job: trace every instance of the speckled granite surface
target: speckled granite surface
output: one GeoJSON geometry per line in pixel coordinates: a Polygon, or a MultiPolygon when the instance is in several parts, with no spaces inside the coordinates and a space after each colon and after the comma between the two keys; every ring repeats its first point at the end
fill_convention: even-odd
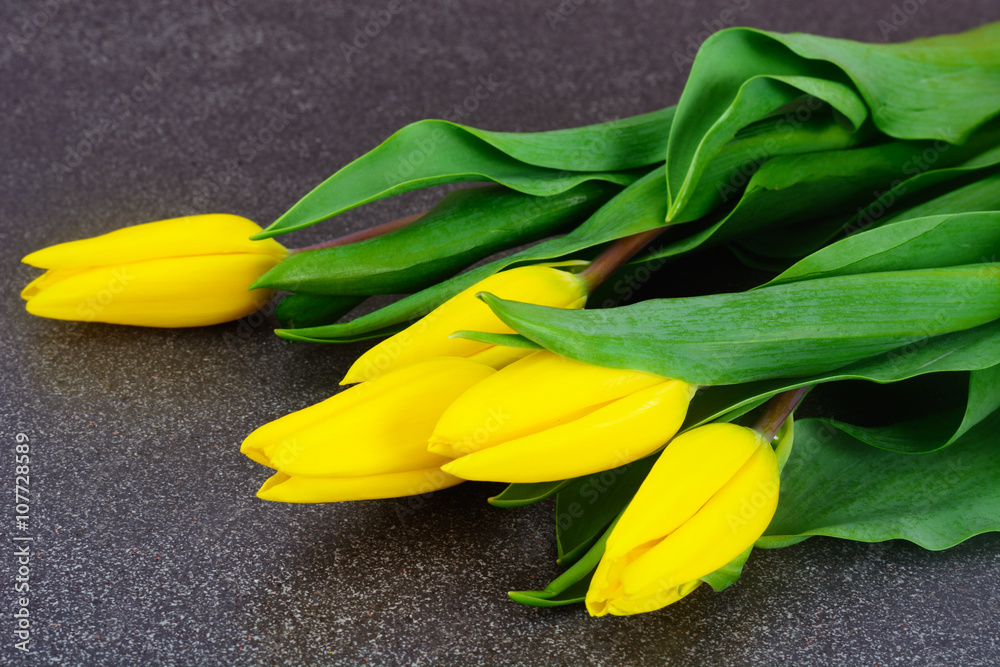
{"type": "MultiPolygon", "coordinates": [[[[724,23],[892,41],[1000,20],[995,1],[788,3],[735,0],[655,2],[263,2],[204,0],[193,2],[0,2],[0,147],[0,252],[2,256],[0,316],[2,523],[0,661],[6,664],[595,664],[995,664],[1000,661],[1000,535],[983,535],[947,552],[928,553],[906,543],[867,545],[817,539],[783,551],[754,553],[741,583],[721,595],[702,589],[680,604],[640,618],[590,620],[581,608],[538,610],[508,602],[506,590],[539,587],[556,574],[550,503],[516,511],[490,508],[483,501],[499,487],[467,484],[414,505],[404,500],[321,506],[270,505],[253,497],[266,472],[237,453],[241,437],[263,422],[326,397],[363,345],[336,347],[288,345],[275,338],[263,318],[198,330],[160,331],[47,321],[26,316],[16,292],[37,272],[17,263],[22,255],[50,243],[102,233],[120,226],[194,212],[226,211],[267,223],[331,172],[411,120],[458,114],[471,124],[493,129],[534,130],[603,121],[675,103],[687,73],[686,52],[724,23]],[[31,450],[29,529],[13,531],[13,449],[17,432],[27,435],[31,450]],[[15,650],[14,587],[22,544],[30,544],[31,656],[15,650]],[[370,21],[382,19],[374,37],[351,43],[370,21]]],[[[426,192],[371,206],[298,234],[295,244],[304,244],[423,208],[435,198],[426,192]]]]}

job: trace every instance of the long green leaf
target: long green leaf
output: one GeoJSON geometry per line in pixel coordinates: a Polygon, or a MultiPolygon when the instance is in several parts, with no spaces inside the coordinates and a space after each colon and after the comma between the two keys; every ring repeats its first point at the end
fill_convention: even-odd
{"type": "MultiPolygon", "coordinates": [[[[896,221],[939,214],[997,210],[1000,197],[991,179],[994,170],[1000,163],[1000,135],[997,122],[990,122],[974,134],[965,145],[928,146],[923,142],[892,142],[867,149],[876,154],[894,150],[893,144],[912,145],[915,150],[898,165],[900,171],[890,180],[865,183],[866,188],[859,191],[851,189],[849,174],[837,163],[842,159],[839,152],[828,153],[832,170],[841,175],[825,197],[820,189],[818,205],[812,212],[823,211],[823,217],[816,221],[815,215],[771,226],[739,239],[740,246],[759,256],[797,260],[818,249],[842,233],[853,234],[896,221]],[[831,205],[830,194],[837,195],[837,188],[845,186],[848,193],[856,192],[850,207],[831,205]],[[853,206],[858,198],[874,197],[855,210],[853,206]]],[[[819,173],[816,180],[821,187],[823,177],[819,173]]]]}
{"type": "Polygon", "coordinates": [[[591,126],[536,133],[489,132],[441,120],[424,120],[404,127],[380,145],[340,170],[313,190],[255,238],[267,238],[306,227],[361,205],[394,195],[439,184],[461,182],[492,181],[526,194],[545,196],[557,194],[591,179],[626,185],[636,178],[629,171],[662,161],[674,109],[670,107],[648,114],[591,126]]]}
{"type": "MultiPolygon", "coordinates": [[[[890,189],[896,182],[898,191],[916,192],[974,168],[943,169],[907,179],[908,173],[930,145],[926,142],[896,141],[869,147],[774,157],[766,161],[750,180],[738,203],[726,216],[686,237],[654,248],[637,258],[634,263],[643,263],[672,257],[706,246],[739,239],[755,252],[761,253],[776,245],[784,249],[767,256],[798,256],[826,243],[851,220],[858,208],[870,203],[874,193],[890,189]],[[788,240],[789,229],[805,228],[805,232],[788,240]],[[833,224],[816,220],[816,211],[821,211],[833,224]]],[[[941,167],[966,160],[970,152],[962,148],[956,148],[941,155],[936,163],[941,167]]],[[[997,139],[991,133],[982,137],[976,148],[990,144],[997,139]]]]}
{"type": "Polygon", "coordinates": [[[805,378],[769,380],[735,385],[704,388],[698,392],[688,411],[687,427],[715,420],[733,411],[757,404],[778,393],[799,387],[841,380],[863,380],[882,384],[898,382],[926,374],[985,370],[1000,365],[1000,320],[989,324],[959,332],[931,337],[833,371],[805,378]]]}
{"type": "Polygon", "coordinates": [[[873,448],[820,421],[808,419],[796,423],[796,447],[782,475],[778,511],[757,546],[771,548],[789,545],[815,534],[867,542],[905,539],[931,550],[945,549],[981,533],[1000,530],[1000,459],[996,434],[1000,429],[1000,411],[995,412],[949,447],[934,453],[912,456],[873,448]]]}
{"type": "Polygon", "coordinates": [[[571,225],[587,217],[619,191],[618,187],[606,183],[591,182],[581,184],[565,192],[545,197],[527,195],[499,186],[473,188],[452,192],[417,222],[380,236],[354,243],[293,254],[258,279],[253,286],[310,294],[333,295],[366,295],[411,293],[437,283],[469,265],[500,251],[568,231],[571,225]]]}
{"type": "Polygon", "coordinates": [[[738,294],[721,294],[692,298],[651,300],[615,309],[571,311],[502,300],[488,294],[483,297],[502,321],[519,333],[553,351],[573,359],[607,367],[639,370],[703,385],[731,384],[770,378],[811,375],[836,368],[938,334],[972,328],[1000,317],[1000,265],[984,264],[974,266],[842,276],[768,287],[738,294]]]}
{"type": "Polygon", "coordinates": [[[275,310],[276,316],[283,327],[306,327],[323,326],[334,323],[363,302],[366,298],[362,296],[320,296],[291,294],[284,297],[275,310]]]}
{"type": "Polygon", "coordinates": [[[1000,245],[1000,212],[974,212],[909,219],[851,236],[821,249],[797,263],[769,282],[771,286],[812,279],[858,274],[955,266],[987,261],[1000,245]]]}
{"type": "MultiPolygon", "coordinates": [[[[660,169],[653,169],[645,176],[624,190],[567,236],[543,242],[533,247],[454,277],[350,322],[304,330],[277,330],[277,335],[288,339],[315,342],[351,342],[381,336],[395,331],[403,324],[419,318],[447,299],[495,272],[516,264],[550,260],[570,255],[622,237],[656,228],[663,224],[666,208],[666,188],[660,169]]],[[[791,132],[772,124],[758,124],[724,149],[706,172],[701,189],[708,194],[697,199],[699,206],[706,208],[721,201],[724,189],[730,185],[733,170],[762,159],[766,155],[828,149],[850,145],[857,139],[852,134],[818,117],[814,124],[805,124],[791,132]]]]}

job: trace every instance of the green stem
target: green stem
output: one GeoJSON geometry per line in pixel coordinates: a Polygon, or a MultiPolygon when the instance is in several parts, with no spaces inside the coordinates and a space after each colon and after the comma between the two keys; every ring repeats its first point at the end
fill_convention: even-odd
{"type": "Polygon", "coordinates": [[[580,274],[589,292],[594,290],[645,246],[666,230],[668,226],[664,226],[655,229],[625,237],[616,241],[606,249],[580,274]]]}
{"type": "Polygon", "coordinates": [[[763,413],[754,425],[753,428],[761,433],[767,441],[771,441],[785,422],[808,393],[815,385],[808,385],[774,395],[766,404],[763,413]]]}

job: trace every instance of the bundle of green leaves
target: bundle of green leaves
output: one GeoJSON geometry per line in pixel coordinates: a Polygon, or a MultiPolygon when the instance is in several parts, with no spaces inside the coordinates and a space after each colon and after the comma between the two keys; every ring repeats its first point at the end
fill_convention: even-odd
{"type": "MultiPolygon", "coordinates": [[[[704,42],[676,107],[589,127],[525,134],[487,131],[433,119],[409,125],[317,187],[257,237],[273,237],[317,223],[360,205],[404,192],[446,183],[485,182],[488,186],[454,191],[416,222],[364,241],[295,253],[255,284],[291,292],[278,311],[287,326],[276,333],[290,340],[339,343],[389,335],[476,282],[508,266],[592,257],[614,240],[668,226],[659,243],[621,268],[587,310],[563,310],[485,297],[496,314],[520,335],[515,342],[597,365],[651,372],[701,386],[684,427],[744,418],[771,397],[793,388],[841,382],[867,387],[865,401],[907,407],[899,416],[861,425],[833,419],[800,419],[794,424],[795,451],[783,468],[778,512],[756,547],[783,547],[817,534],[870,542],[901,538],[931,549],[945,549],[981,532],[1000,530],[1000,466],[995,437],[1000,425],[1000,119],[1000,23],[963,33],[885,45],[739,28],[723,30],[704,42]],[[656,269],[666,276],[672,260],[722,244],[733,250],[753,277],[766,270],[771,279],[743,292],[640,301],[617,307],[618,286],[656,269]],[[337,321],[370,295],[403,293],[409,296],[353,320],[337,321]],[[486,257],[531,243],[528,247],[468,270],[486,257]]],[[[573,509],[573,522],[557,522],[558,561],[569,569],[543,591],[511,593],[520,602],[547,606],[581,601],[610,527],[635,493],[655,459],[654,455],[607,473],[550,483],[514,484],[490,501],[497,506],[520,506],[555,496],[557,517],[573,509]]],[[[704,580],[720,591],[737,579],[749,551],[704,580]]],[[[778,439],[792,438],[789,424],[778,439]]]]}

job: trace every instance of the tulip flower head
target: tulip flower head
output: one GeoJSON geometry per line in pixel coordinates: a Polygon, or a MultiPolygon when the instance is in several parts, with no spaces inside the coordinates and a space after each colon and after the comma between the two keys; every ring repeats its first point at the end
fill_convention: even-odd
{"type": "Polygon", "coordinates": [[[245,218],[220,213],[165,220],[128,227],[100,236],[56,245],[31,253],[21,261],[48,270],[22,290],[28,312],[46,318],[158,327],[189,327],[216,324],[238,319],[254,312],[272,296],[268,290],[248,291],[248,285],[287,256],[287,250],[274,240],[252,241],[248,238],[262,229],[245,218]]]}
{"type": "Polygon", "coordinates": [[[701,584],[700,578],[726,565],[752,545],[768,526],[778,504],[779,467],[774,450],[758,431],[728,423],[713,423],[684,432],[668,445],[612,531],[586,597],[586,606],[592,616],[637,614],[661,608],[682,598],[701,584]]]}
{"type": "Polygon", "coordinates": [[[307,503],[384,498],[420,494],[454,485],[464,481],[440,471],[440,466],[450,459],[427,451],[426,442],[441,413],[458,395],[495,372],[490,366],[459,358],[434,358],[385,374],[374,380],[351,387],[318,404],[291,414],[258,428],[245,439],[240,450],[251,459],[277,471],[258,491],[258,497],[266,500],[307,503]]]}
{"type": "Polygon", "coordinates": [[[464,479],[509,482],[535,482],[559,480],[615,468],[648,455],[669,440],[681,425],[695,388],[687,383],[641,372],[610,369],[575,361],[548,351],[537,351],[497,372],[457,398],[442,415],[429,441],[430,452],[457,458],[442,469],[464,479]]]}
{"type": "Polygon", "coordinates": [[[456,331],[471,330],[489,333],[513,333],[477,295],[482,292],[488,292],[501,298],[560,308],[575,309],[584,307],[588,293],[585,283],[578,275],[546,265],[531,265],[512,269],[494,274],[451,298],[414,324],[370,349],[353,364],[341,384],[349,384],[373,379],[382,374],[426,358],[445,356],[468,358],[499,368],[532,352],[522,349],[489,345],[485,343],[450,337],[456,331]]]}

